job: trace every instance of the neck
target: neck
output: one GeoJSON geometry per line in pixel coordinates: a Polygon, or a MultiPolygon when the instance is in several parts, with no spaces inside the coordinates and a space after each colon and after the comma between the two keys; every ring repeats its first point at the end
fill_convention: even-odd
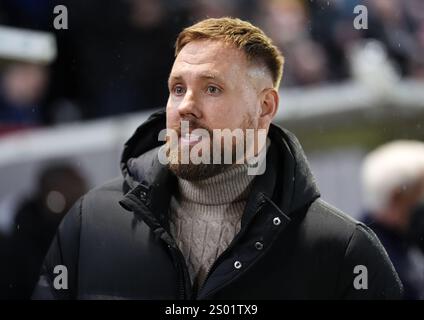
{"type": "Polygon", "coordinates": [[[221,173],[206,179],[198,181],[190,181],[179,178],[178,181],[180,199],[204,205],[222,205],[234,202],[246,200],[250,189],[251,182],[255,176],[249,175],[247,171],[248,167],[246,164],[235,164],[230,167],[221,173]]]}

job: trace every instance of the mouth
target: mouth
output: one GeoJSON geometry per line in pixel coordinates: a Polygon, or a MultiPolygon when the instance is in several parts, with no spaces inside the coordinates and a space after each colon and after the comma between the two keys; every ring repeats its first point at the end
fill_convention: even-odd
{"type": "Polygon", "coordinates": [[[202,140],[202,136],[201,135],[197,135],[192,133],[187,133],[187,134],[180,136],[180,142],[181,144],[190,145],[194,145],[201,141],[202,140]]]}

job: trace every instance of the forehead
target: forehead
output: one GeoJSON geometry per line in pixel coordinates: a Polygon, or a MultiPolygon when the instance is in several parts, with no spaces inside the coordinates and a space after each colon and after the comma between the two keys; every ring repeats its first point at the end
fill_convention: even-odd
{"type": "Polygon", "coordinates": [[[202,40],[198,40],[189,43],[184,46],[176,58],[171,72],[171,76],[184,76],[185,74],[202,73],[208,73],[212,75],[229,77],[234,76],[246,71],[248,64],[246,57],[242,51],[232,46],[221,41],[202,40]]]}

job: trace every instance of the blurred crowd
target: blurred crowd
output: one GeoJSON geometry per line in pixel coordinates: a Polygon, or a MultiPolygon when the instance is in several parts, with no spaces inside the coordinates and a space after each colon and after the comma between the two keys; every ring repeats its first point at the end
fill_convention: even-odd
{"type": "Polygon", "coordinates": [[[161,107],[167,103],[167,77],[174,58],[174,41],[182,28],[205,17],[231,16],[249,20],[264,29],[274,40],[286,57],[283,86],[311,86],[348,79],[351,74],[347,57],[353,45],[362,39],[371,38],[378,40],[384,45],[401,76],[424,79],[424,2],[420,0],[221,0],[214,1],[200,0],[61,0],[0,0],[0,25],[51,32],[55,35],[58,47],[58,57],[49,65],[15,61],[3,61],[0,65],[0,133],[23,128],[96,118],[161,107]],[[68,10],[68,30],[56,30],[53,26],[53,8],[58,4],[65,5],[68,10]],[[365,5],[368,10],[368,29],[355,30],[353,23],[358,14],[354,13],[356,5],[365,5]]]}
{"type": "MultiPolygon", "coordinates": [[[[400,76],[424,80],[424,0],[418,0],[123,0],[0,0],[0,25],[44,31],[54,34],[57,42],[58,56],[52,63],[38,63],[0,57],[0,137],[13,131],[67,122],[86,120],[157,108],[165,105],[168,93],[167,79],[174,57],[174,44],[177,34],[186,26],[206,17],[232,16],[248,20],[264,29],[285,55],[286,61],[282,87],[314,86],[347,80],[352,75],[348,58],[354,45],[364,39],[376,39],[385,47],[400,76]],[[53,7],[58,4],[65,5],[69,14],[67,31],[53,29],[53,7]],[[368,29],[356,30],[352,24],[355,18],[354,7],[361,4],[368,8],[368,29]]],[[[406,287],[406,298],[424,298],[424,149],[422,143],[399,142],[370,154],[364,165],[363,188],[369,198],[364,204],[364,221],[371,226],[381,239],[406,287]],[[389,184],[387,179],[395,172],[400,175],[389,184]]],[[[40,173],[35,193],[19,202],[13,212],[10,233],[0,233],[0,261],[9,261],[0,265],[0,298],[29,298],[37,277],[40,265],[60,220],[76,199],[87,191],[87,181],[77,169],[65,163],[47,165],[40,173]]]]}
{"type": "Polygon", "coordinates": [[[361,219],[376,233],[386,250],[404,286],[404,299],[424,299],[424,143],[420,141],[406,140],[399,140],[390,142],[377,148],[368,154],[364,160],[362,167],[362,175],[361,179],[363,195],[363,207],[365,211],[361,219]]]}
{"type": "Polygon", "coordinates": [[[87,181],[79,170],[64,160],[47,164],[40,170],[34,192],[19,200],[15,203],[13,208],[0,207],[0,215],[9,214],[12,220],[8,229],[3,224],[0,230],[0,299],[29,299],[39,276],[41,265],[58,227],[63,217],[77,200],[87,191],[87,181]]]}

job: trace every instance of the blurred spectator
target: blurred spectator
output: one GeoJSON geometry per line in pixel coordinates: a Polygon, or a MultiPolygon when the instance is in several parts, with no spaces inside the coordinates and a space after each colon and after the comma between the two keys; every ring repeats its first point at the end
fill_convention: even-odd
{"type": "Polygon", "coordinates": [[[185,7],[174,0],[93,0],[89,1],[77,0],[43,0],[39,1],[27,0],[6,0],[0,4],[0,23],[17,27],[47,30],[56,34],[58,45],[58,58],[52,66],[52,71],[46,106],[41,111],[42,122],[48,124],[109,116],[139,110],[156,108],[165,105],[167,97],[167,75],[173,60],[173,46],[177,33],[188,21],[185,7]],[[53,7],[58,4],[65,5],[68,10],[69,29],[65,30],[57,30],[53,28],[53,7]]]}
{"type": "Polygon", "coordinates": [[[238,16],[241,7],[238,2],[233,0],[228,1],[224,0],[211,1],[203,0],[198,0],[192,2],[191,9],[191,20],[194,22],[203,19],[204,17],[217,18],[224,16],[238,16]]]}
{"type": "Polygon", "coordinates": [[[214,1],[202,0],[186,1],[185,7],[190,11],[189,19],[191,23],[194,23],[205,18],[217,18],[221,17],[226,16],[236,17],[245,20],[252,20],[255,18],[258,7],[261,1],[257,0],[218,0],[214,1]]]}
{"type": "Polygon", "coordinates": [[[424,206],[424,143],[412,141],[397,141],[382,146],[368,155],[363,163],[362,179],[366,213],[364,220],[377,234],[388,253],[404,285],[406,299],[424,299],[424,206]]]}
{"type": "Polygon", "coordinates": [[[424,18],[419,25],[415,33],[416,39],[417,40],[416,47],[416,51],[413,57],[409,63],[409,69],[408,71],[411,77],[418,79],[424,80],[424,18]]]}
{"type": "Polygon", "coordinates": [[[268,35],[273,39],[276,44],[283,48],[288,45],[302,38],[309,38],[307,21],[308,23],[309,13],[308,8],[305,1],[300,0],[267,0],[261,2],[263,16],[259,19],[262,25],[267,31],[268,35]]]}
{"type": "Polygon", "coordinates": [[[40,106],[45,95],[48,83],[48,73],[46,67],[34,64],[16,62],[8,65],[0,76],[0,134],[21,128],[38,126],[41,122],[41,110],[40,106]]]}
{"type": "MultiPolygon", "coordinates": [[[[160,107],[166,105],[167,95],[167,76],[173,60],[174,51],[173,46],[177,33],[187,20],[183,8],[174,1],[160,0],[92,0],[88,2],[81,0],[66,0],[62,3],[67,6],[69,15],[69,29],[56,31],[59,49],[59,57],[54,65],[53,84],[51,91],[51,101],[57,101],[64,97],[66,102],[79,106],[82,118],[89,119],[160,107]]],[[[57,107],[52,106],[47,114],[47,122],[57,122],[57,107]]]]}
{"type": "Polygon", "coordinates": [[[322,46],[310,39],[293,43],[289,50],[286,53],[286,62],[285,77],[287,77],[284,83],[286,85],[297,85],[304,86],[322,84],[328,80],[327,56],[322,46]]]}
{"type": "Polygon", "coordinates": [[[64,215],[78,198],[87,191],[85,179],[72,167],[65,164],[47,166],[40,174],[37,189],[33,196],[21,203],[18,209],[14,224],[14,231],[10,238],[2,240],[3,252],[0,278],[0,297],[10,299],[30,299],[33,287],[38,279],[39,270],[42,262],[59,224],[64,215]]]}
{"type": "Polygon", "coordinates": [[[322,45],[311,38],[310,31],[310,12],[307,1],[291,0],[267,0],[261,2],[261,9],[256,19],[263,28],[270,36],[281,50],[285,56],[285,73],[283,79],[283,86],[306,85],[314,85],[328,81],[327,55],[322,45]]]}
{"type": "Polygon", "coordinates": [[[414,22],[407,13],[404,1],[398,0],[367,0],[366,3],[369,7],[370,15],[370,23],[367,32],[368,37],[374,38],[382,41],[386,46],[391,56],[397,63],[402,74],[405,75],[408,73],[408,63],[413,57],[416,50],[416,40],[413,33],[414,29],[414,22]]]}
{"type": "Polygon", "coordinates": [[[12,25],[20,28],[24,28],[40,30],[48,30],[51,20],[53,9],[53,4],[58,1],[54,0],[1,0],[0,5],[0,23],[5,24],[12,25]]]}
{"type": "Polygon", "coordinates": [[[355,44],[363,38],[365,34],[364,30],[358,30],[353,27],[353,22],[356,17],[354,13],[354,8],[364,2],[360,0],[332,1],[317,0],[309,2],[312,14],[311,19],[311,32],[312,38],[322,44],[324,48],[329,62],[327,71],[329,75],[330,80],[336,81],[350,77],[349,66],[347,59],[348,53],[355,44]]]}

